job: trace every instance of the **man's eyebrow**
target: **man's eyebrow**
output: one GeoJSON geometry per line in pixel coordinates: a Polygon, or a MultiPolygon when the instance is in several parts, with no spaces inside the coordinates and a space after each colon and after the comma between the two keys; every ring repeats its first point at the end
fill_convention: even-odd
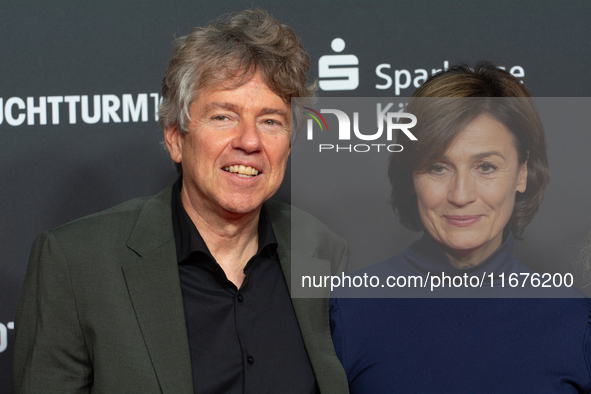
{"type": "Polygon", "coordinates": [[[217,109],[224,109],[229,110],[234,112],[238,112],[240,108],[236,105],[232,103],[227,102],[217,103],[219,102],[214,102],[205,106],[204,110],[207,112],[217,109]]]}
{"type": "Polygon", "coordinates": [[[264,107],[259,113],[259,115],[267,115],[274,114],[279,115],[285,118],[285,119],[289,119],[290,118],[290,114],[283,110],[281,109],[264,107]]]}
{"type": "MultiPolygon", "coordinates": [[[[232,111],[238,113],[240,108],[235,104],[227,102],[214,102],[205,106],[204,110],[207,112],[217,109],[223,109],[232,111]]],[[[259,112],[259,116],[266,115],[274,114],[282,116],[286,119],[290,119],[290,114],[284,110],[276,108],[264,107],[259,112]]]]}

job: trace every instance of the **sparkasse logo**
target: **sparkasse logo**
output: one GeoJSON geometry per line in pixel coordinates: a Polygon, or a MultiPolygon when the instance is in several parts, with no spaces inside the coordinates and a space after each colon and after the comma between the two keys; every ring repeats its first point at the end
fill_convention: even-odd
{"type": "MultiPolygon", "coordinates": [[[[325,55],[320,57],[318,65],[319,71],[319,87],[325,91],[332,91],[355,90],[359,85],[359,67],[358,69],[359,60],[357,56],[350,54],[339,54],[337,55],[325,55]]],[[[334,52],[339,53],[345,49],[345,41],[340,38],[334,38],[330,46],[334,52]]]]}
{"type": "MultiPolygon", "coordinates": [[[[374,67],[364,62],[364,67],[375,70],[374,83],[373,87],[379,91],[390,90],[394,96],[404,95],[407,89],[411,90],[419,87],[431,76],[448,70],[451,62],[447,60],[428,65],[406,65],[405,67],[395,66],[402,59],[396,59],[393,64],[391,60],[378,64],[374,67]]],[[[324,91],[348,91],[355,90],[359,87],[360,79],[360,61],[357,55],[349,54],[341,54],[345,49],[345,41],[341,38],[334,38],[331,43],[331,47],[335,54],[320,56],[318,63],[319,88],[324,91]]],[[[518,65],[507,67],[498,65],[498,68],[506,70],[522,82],[525,75],[525,69],[518,65]]]]}

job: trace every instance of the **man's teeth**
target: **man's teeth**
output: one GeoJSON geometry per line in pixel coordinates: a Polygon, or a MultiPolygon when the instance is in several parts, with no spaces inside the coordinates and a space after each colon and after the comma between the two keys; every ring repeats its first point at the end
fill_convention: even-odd
{"type": "Polygon", "coordinates": [[[244,177],[250,177],[258,175],[259,171],[254,168],[250,166],[238,165],[233,165],[228,167],[224,167],[223,170],[236,174],[239,176],[244,177]]]}

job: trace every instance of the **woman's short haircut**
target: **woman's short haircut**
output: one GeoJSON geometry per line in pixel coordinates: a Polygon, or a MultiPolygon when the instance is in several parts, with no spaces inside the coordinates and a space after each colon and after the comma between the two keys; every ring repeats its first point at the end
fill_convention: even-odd
{"type": "MultiPolygon", "coordinates": [[[[164,129],[177,126],[181,133],[188,133],[187,125],[191,122],[189,112],[190,106],[201,90],[214,86],[221,88],[237,88],[248,82],[256,72],[260,72],[270,89],[283,99],[286,104],[291,107],[291,97],[314,97],[317,83],[308,84],[307,75],[310,65],[310,58],[293,29],[280,23],[265,11],[260,10],[247,10],[234,14],[224,16],[207,26],[194,28],[187,36],[176,38],[173,42],[172,55],[162,83],[162,101],[159,108],[159,123],[164,129]]],[[[298,126],[297,122],[292,127],[292,142],[298,126]]],[[[294,109],[294,114],[298,115],[300,111],[294,109]]]]}
{"type": "Polygon", "coordinates": [[[417,116],[417,124],[411,131],[419,140],[404,145],[403,151],[390,155],[388,174],[392,186],[391,203],[402,224],[413,230],[420,230],[424,228],[418,212],[417,199],[414,193],[413,174],[425,170],[442,156],[459,133],[472,121],[482,114],[487,114],[501,123],[512,133],[520,165],[527,161],[527,187],[525,193],[517,193],[514,210],[507,226],[518,237],[532,220],[542,203],[544,191],[549,182],[549,169],[544,129],[529,92],[519,80],[509,73],[488,62],[481,62],[472,69],[465,65],[454,66],[448,70],[430,77],[413,95],[405,111],[417,116]]]}

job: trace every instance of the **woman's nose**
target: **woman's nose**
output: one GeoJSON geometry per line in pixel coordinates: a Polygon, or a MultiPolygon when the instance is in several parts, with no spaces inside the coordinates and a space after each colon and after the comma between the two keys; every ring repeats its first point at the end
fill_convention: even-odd
{"type": "Polygon", "coordinates": [[[469,204],[475,200],[476,190],[476,186],[475,181],[468,171],[457,171],[454,175],[449,184],[448,197],[448,201],[456,206],[461,207],[469,204]]]}

